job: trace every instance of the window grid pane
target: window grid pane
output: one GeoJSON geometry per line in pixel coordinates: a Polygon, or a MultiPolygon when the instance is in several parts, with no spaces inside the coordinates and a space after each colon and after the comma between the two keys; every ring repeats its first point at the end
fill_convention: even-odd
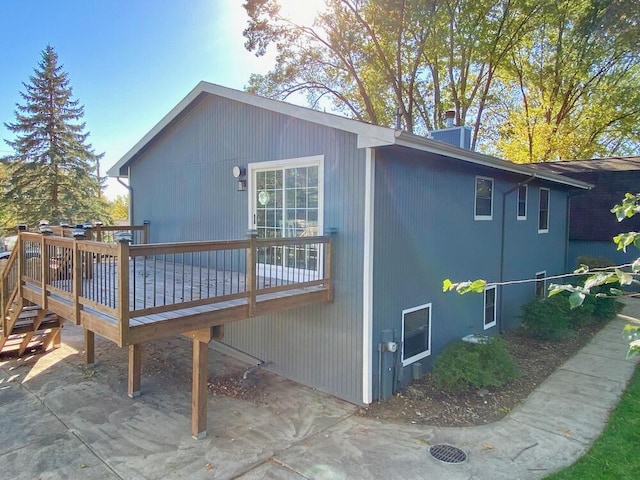
{"type": "Polygon", "coordinates": [[[518,192],[517,218],[526,218],[526,211],[527,191],[527,187],[528,186],[524,185],[519,187],[518,192]]]}
{"type": "Polygon", "coordinates": [[[486,327],[492,324],[496,321],[496,289],[493,287],[485,290],[484,301],[484,323],[485,327],[486,327]]]}
{"type": "Polygon", "coordinates": [[[549,190],[540,188],[539,213],[539,218],[538,231],[547,231],[549,228],[549,190]]]}
{"type": "MultiPolygon", "coordinates": [[[[318,212],[319,208],[318,195],[318,166],[303,167],[285,168],[256,172],[256,226],[259,238],[295,237],[300,236],[318,236],[318,212]]],[[[263,259],[265,263],[306,270],[318,270],[318,255],[317,246],[281,247],[273,248],[263,259]]]]}
{"type": "Polygon", "coordinates": [[[430,305],[410,311],[404,311],[403,316],[403,361],[423,354],[427,354],[430,350],[430,305]]]}
{"type": "Polygon", "coordinates": [[[486,178],[476,178],[475,207],[475,217],[491,217],[492,213],[492,200],[493,180],[486,178]]]}

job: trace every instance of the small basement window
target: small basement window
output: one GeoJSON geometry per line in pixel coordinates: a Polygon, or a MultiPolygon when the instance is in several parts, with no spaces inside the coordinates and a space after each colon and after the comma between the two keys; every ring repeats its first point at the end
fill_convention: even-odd
{"type": "Polygon", "coordinates": [[[476,176],[475,192],[474,220],[492,220],[493,180],[492,178],[476,176]]]}
{"type": "Polygon", "coordinates": [[[496,301],[497,291],[496,286],[487,286],[484,292],[484,328],[485,330],[492,327],[496,325],[497,312],[496,307],[496,301]]]}
{"type": "Polygon", "coordinates": [[[432,304],[430,303],[403,310],[402,333],[402,365],[406,366],[431,354],[431,312],[432,304]]]}

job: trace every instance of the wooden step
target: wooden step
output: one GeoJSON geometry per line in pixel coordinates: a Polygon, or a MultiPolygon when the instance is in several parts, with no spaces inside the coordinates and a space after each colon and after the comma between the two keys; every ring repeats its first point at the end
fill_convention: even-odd
{"type": "MultiPolygon", "coordinates": [[[[59,317],[52,313],[48,313],[43,320],[39,326],[37,330],[43,330],[60,327],[61,323],[59,317]]],[[[12,334],[21,334],[33,331],[33,320],[29,321],[28,320],[24,321],[20,318],[12,330],[12,334]]]]}
{"type": "Polygon", "coordinates": [[[4,337],[4,332],[0,332],[0,350],[3,354],[16,355],[21,356],[25,351],[45,350],[51,342],[54,337],[59,333],[62,323],[59,317],[55,314],[48,311],[37,325],[38,317],[42,310],[36,306],[24,307],[8,336],[4,337]]]}

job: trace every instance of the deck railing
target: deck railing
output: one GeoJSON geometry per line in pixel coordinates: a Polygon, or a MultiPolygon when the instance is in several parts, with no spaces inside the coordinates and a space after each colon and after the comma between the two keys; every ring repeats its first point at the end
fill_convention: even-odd
{"type": "Polygon", "coordinates": [[[89,309],[117,321],[122,344],[126,343],[126,334],[133,320],[148,316],[239,299],[248,306],[248,317],[256,313],[256,304],[258,296],[323,285],[327,300],[332,300],[331,279],[331,236],[260,239],[254,234],[243,240],[130,245],[127,241],[109,243],[22,232],[19,237],[20,265],[20,276],[22,283],[39,289],[41,306],[46,309],[52,297],[67,304],[66,318],[80,324],[80,311],[89,309]]]}
{"type": "Polygon", "coordinates": [[[1,312],[3,316],[2,321],[2,329],[3,335],[8,335],[9,330],[8,325],[8,321],[13,302],[18,291],[19,279],[19,265],[17,261],[18,256],[16,251],[12,251],[0,275],[0,292],[1,312]]]}
{"type": "MultiPolygon", "coordinates": [[[[149,222],[142,225],[122,225],[124,226],[111,225],[107,226],[98,224],[82,227],[85,234],[85,239],[105,243],[111,243],[116,242],[119,234],[125,233],[129,235],[133,244],[146,244],[149,240],[149,222]]],[[[75,227],[67,226],[50,226],[52,235],[60,237],[73,238],[75,227]]],[[[31,231],[35,233],[40,233],[36,230],[31,231]]]]}

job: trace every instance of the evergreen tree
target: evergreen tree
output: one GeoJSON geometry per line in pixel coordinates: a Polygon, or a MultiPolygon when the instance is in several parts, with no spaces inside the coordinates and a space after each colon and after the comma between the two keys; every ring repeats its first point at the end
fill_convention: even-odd
{"type": "Polygon", "coordinates": [[[7,174],[3,192],[3,205],[16,220],[32,226],[44,219],[56,224],[63,221],[74,222],[96,219],[107,220],[108,205],[100,196],[100,180],[96,175],[97,165],[103,154],[96,154],[87,140],[89,133],[85,133],[84,108],[78,101],[73,99],[68,75],[58,63],[58,55],[49,44],[42,53],[42,58],[30,79],[30,83],[23,83],[26,91],[20,94],[25,103],[16,105],[15,122],[5,124],[6,128],[14,134],[14,139],[5,141],[13,150],[13,154],[3,159],[7,166],[7,174]]]}

